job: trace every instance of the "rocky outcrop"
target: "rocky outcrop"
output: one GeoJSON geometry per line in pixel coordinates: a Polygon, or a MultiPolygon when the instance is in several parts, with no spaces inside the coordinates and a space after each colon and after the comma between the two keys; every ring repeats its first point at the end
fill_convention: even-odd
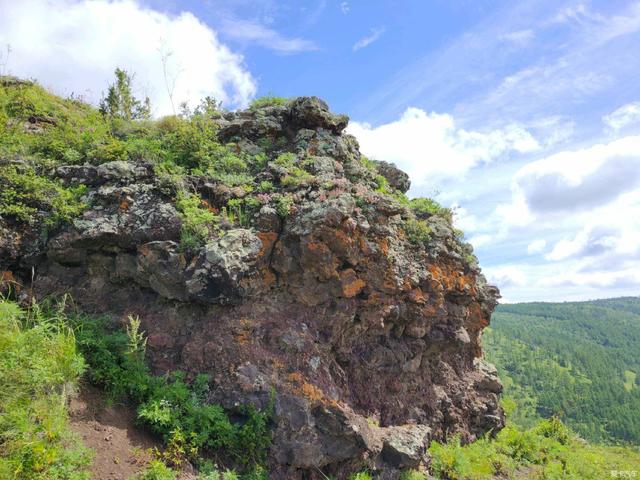
{"type": "MultiPolygon", "coordinates": [[[[181,218],[175,206],[175,190],[146,163],[113,162],[96,166],[60,166],[54,174],[69,184],[85,183],[89,208],[71,224],[46,234],[7,219],[0,220],[0,270],[23,284],[23,295],[71,294],[81,309],[125,319],[128,314],[139,314],[148,336],[148,358],[156,372],[179,368],[191,375],[203,372],[211,374],[210,400],[232,410],[248,402],[263,408],[275,390],[274,440],[269,459],[273,478],[323,478],[325,474],[342,478],[355,469],[367,467],[386,478],[396,478],[401,468],[419,468],[428,462],[426,450],[430,441],[458,433],[467,441],[502,427],[505,419],[497,401],[501,387],[494,370],[481,360],[480,336],[496,304],[497,289],[487,285],[475,262],[470,261],[471,248],[461,241],[445,218],[427,218],[431,234],[421,242],[409,241],[406,227],[413,214],[397,197],[376,191],[375,176],[382,175],[397,192],[409,189],[409,178],[392,165],[381,161],[373,172],[360,159],[356,139],[342,132],[348,119],[331,113],[324,102],[315,98],[300,98],[286,105],[225,114],[218,120],[220,141],[232,141],[243,151],[254,152],[264,147],[271,160],[258,176],[275,184],[280,196],[265,194],[243,226],[226,220],[201,248],[191,251],[180,247],[181,218]],[[291,152],[307,174],[296,185],[282,180],[288,175],[273,159],[282,152],[291,152]],[[258,147],[267,138],[269,146],[258,147]]],[[[185,180],[212,209],[220,210],[228,200],[247,193],[202,176],[185,180]]]]}

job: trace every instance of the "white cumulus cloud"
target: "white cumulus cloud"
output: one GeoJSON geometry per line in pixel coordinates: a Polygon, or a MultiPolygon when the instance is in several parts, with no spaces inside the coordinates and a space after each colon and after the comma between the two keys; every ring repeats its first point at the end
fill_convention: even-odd
{"type": "Polygon", "coordinates": [[[430,113],[417,108],[408,108],[398,120],[375,127],[366,123],[352,122],[346,131],[356,136],[364,154],[373,158],[391,161],[410,174],[413,186],[419,186],[434,177],[456,177],[477,165],[490,162],[503,155],[512,152],[526,153],[538,150],[540,146],[536,139],[525,129],[515,124],[487,132],[469,131],[456,127],[453,116],[446,114],[430,113]]]}
{"type": "Polygon", "coordinates": [[[512,265],[506,265],[497,267],[484,269],[485,274],[490,283],[497,285],[500,288],[505,288],[517,286],[524,286],[527,282],[525,274],[519,267],[512,265]]]}
{"type": "Polygon", "coordinates": [[[547,243],[545,239],[537,239],[533,241],[527,246],[527,252],[530,256],[531,255],[542,252],[545,248],[547,243]]]}
{"type": "Polygon", "coordinates": [[[14,75],[35,78],[60,93],[72,93],[84,95],[89,101],[96,102],[111,80],[116,66],[134,73],[139,95],[147,95],[151,98],[155,114],[170,114],[172,110],[164,82],[160,48],[169,54],[167,68],[170,84],[175,78],[174,105],[184,101],[193,104],[209,94],[230,107],[246,104],[256,91],[255,81],[244,65],[242,56],[233,52],[219,40],[215,32],[192,14],[186,12],[173,16],[147,8],[132,0],[23,0],[0,0],[0,44],[11,44],[12,52],[6,68],[14,75]]]}

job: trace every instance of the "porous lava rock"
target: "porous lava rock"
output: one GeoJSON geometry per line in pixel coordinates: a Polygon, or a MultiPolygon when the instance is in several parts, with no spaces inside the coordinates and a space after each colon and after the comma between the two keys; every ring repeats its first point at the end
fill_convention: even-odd
{"type": "MultiPolygon", "coordinates": [[[[361,161],[356,138],[344,133],[348,118],[332,114],[324,102],[314,97],[296,99],[286,104],[226,113],[218,118],[220,142],[233,142],[246,151],[257,151],[262,139],[269,139],[269,158],[291,151],[312,177],[296,186],[279,182],[286,173],[272,160],[260,174],[292,199],[285,215],[268,197],[245,225],[225,225],[197,251],[180,249],[181,218],[175,206],[175,190],[145,162],[60,167],[52,174],[70,184],[87,184],[88,209],[72,223],[47,233],[0,217],[0,270],[27,295],[71,294],[80,309],[121,319],[138,314],[148,336],[147,358],[156,373],[180,368],[191,376],[205,372],[212,378],[209,399],[231,410],[249,402],[262,409],[275,391],[274,441],[269,456],[271,477],[281,479],[344,478],[356,469],[367,468],[385,478],[396,478],[403,468],[422,468],[428,461],[428,442],[459,433],[466,442],[504,427],[504,416],[497,399],[502,388],[494,370],[483,361],[480,338],[499,297],[497,288],[487,285],[470,250],[447,220],[436,216],[427,219],[432,233],[427,243],[411,242],[405,229],[413,214],[398,197],[376,190],[375,178],[381,174],[397,192],[409,189],[409,178],[390,163],[378,162],[373,170],[361,161]]],[[[187,178],[190,188],[215,207],[245,193],[203,176],[187,178]]]]}

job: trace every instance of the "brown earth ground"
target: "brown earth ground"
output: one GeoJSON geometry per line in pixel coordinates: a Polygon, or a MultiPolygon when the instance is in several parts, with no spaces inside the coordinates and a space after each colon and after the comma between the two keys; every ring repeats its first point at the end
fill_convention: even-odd
{"type": "Polygon", "coordinates": [[[94,452],[93,462],[90,469],[93,480],[127,480],[141,472],[152,458],[149,449],[161,446],[160,442],[149,434],[137,428],[135,424],[135,411],[126,405],[116,404],[109,405],[104,398],[104,394],[94,387],[84,384],[81,388],[80,394],[70,402],[70,422],[72,430],[80,435],[85,445],[94,452]]]}

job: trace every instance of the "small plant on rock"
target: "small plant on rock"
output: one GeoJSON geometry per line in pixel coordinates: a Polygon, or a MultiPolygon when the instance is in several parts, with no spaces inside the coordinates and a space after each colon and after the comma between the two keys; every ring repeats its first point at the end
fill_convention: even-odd
{"type": "Polygon", "coordinates": [[[253,100],[250,105],[250,109],[256,109],[269,106],[284,106],[291,100],[287,99],[289,98],[270,95],[265,95],[267,96],[260,97],[253,100]]]}
{"type": "Polygon", "coordinates": [[[179,192],[176,202],[176,206],[179,212],[182,221],[181,232],[181,246],[182,250],[194,250],[202,246],[210,235],[214,232],[218,223],[218,216],[204,206],[199,195],[179,192]]]}
{"type": "Polygon", "coordinates": [[[407,238],[412,244],[417,245],[425,245],[431,240],[431,236],[433,232],[431,227],[423,220],[410,219],[406,221],[404,228],[407,238]]]}

